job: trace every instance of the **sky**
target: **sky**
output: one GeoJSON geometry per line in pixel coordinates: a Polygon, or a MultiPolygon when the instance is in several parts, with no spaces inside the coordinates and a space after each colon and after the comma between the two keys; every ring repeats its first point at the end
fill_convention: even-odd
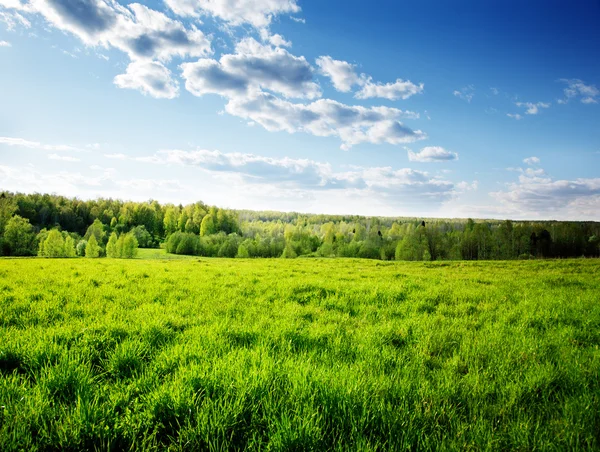
{"type": "Polygon", "coordinates": [[[227,208],[315,213],[464,218],[600,220],[600,1],[473,1],[239,0],[0,0],[0,190],[57,194],[88,199],[102,197],[181,204],[199,201],[227,208]]]}

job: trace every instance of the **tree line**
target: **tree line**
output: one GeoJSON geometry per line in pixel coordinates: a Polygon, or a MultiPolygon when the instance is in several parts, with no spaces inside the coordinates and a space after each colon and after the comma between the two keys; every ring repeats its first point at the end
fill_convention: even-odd
{"type": "Polygon", "coordinates": [[[425,219],[406,217],[364,217],[353,215],[312,215],[284,212],[262,212],[222,209],[199,202],[187,205],[161,204],[156,201],[132,202],[110,199],[83,200],[48,194],[28,194],[1,192],[0,197],[0,256],[88,257],[135,257],[138,247],[145,248],[164,246],[169,253],[219,257],[261,258],[310,256],[331,257],[353,257],[388,260],[455,260],[596,257],[600,255],[600,222],[582,222],[440,219],[425,219]]]}

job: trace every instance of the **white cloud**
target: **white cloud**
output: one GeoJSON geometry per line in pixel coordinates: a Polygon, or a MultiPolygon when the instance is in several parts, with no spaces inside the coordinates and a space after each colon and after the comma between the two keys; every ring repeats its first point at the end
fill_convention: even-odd
{"type": "Polygon", "coordinates": [[[279,34],[271,34],[267,28],[262,28],[264,29],[260,29],[259,33],[262,41],[270,44],[276,47],[291,47],[292,43],[279,34]]]}
{"type": "Polygon", "coordinates": [[[507,116],[517,120],[519,120],[523,119],[523,116],[519,114],[513,114],[507,113],[507,116]]]}
{"type": "Polygon", "coordinates": [[[39,142],[27,140],[22,138],[10,137],[0,137],[0,145],[14,146],[19,147],[25,147],[25,148],[59,152],[66,151],[81,151],[80,149],[72,146],[59,144],[60,145],[54,145],[44,144],[39,142]]]}
{"type": "Polygon", "coordinates": [[[186,81],[186,89],[198,97],[209,93],[218,94],[226,97],[237,96],[246,96],[261,89],[265,89],[282,94],[287,97],[306,98],[311,99],[320,97],[321,93],[318,85],[313,80],[312,68],[305,58],[295,56],[284,49],[261,44],[251,38],[245,38],[236,45],[236,53],[223,55],[219,61],[212,59],[202,59],[193,63],[183,63],[181,67],[183,71],[183,77],[186,81]]]}
{"type": "Polygon", "coordinates": [[[522,161],[526,164],[531,166],[536,165],[537,165],[540,163],[540,159],[538,157],[534,156],[526,158],[522,161]]]}
{"type": "Polygon", "coordinates": [[[303,18],[292,16],[290,16],[290,19],[295,22],[305,24],[306,22],[307,21],[303,18]]]}
{"type": "Polygon", "coordinates": [[[413,95],[422,93],[424,88],[423,82],[417,85],[408,80],[398,79],[394,82],[384,84],[377,82],[373,82],[372,77],[365,74],[358,75],[355,70],[355,65],[349,63],[341,60],[335,60],[329,56],[320,56],[316,61],[321,73],[330,79],[335,89],[341,92],[350,92],[353,86],[358,86],[361,88],[354,96],[359,99],[376,98],[385,98],[390,100],[407,99],[413,95]]]}
{"type": "Polygon", "coordinates": [[[507,190],[490,193],[492,197],[501,202],[504,207],[510,212],[516,213],[521,217],[526,215],[533,216],[546,216],[553,214],[563,218],[597,218],[600,210],[600,178],[580,178],[573,180],[555,180],[548,176],[543,169],[521,168],[518,182],[507,184],[507,190]]]}
{"type": "Polygon", "coordinates": [[[558,103],[564,104],[574,98],[579,98],[582,103],[587,104],[593,104],[598,103],[597,99],[600,95],[600,90],[594,85],[588,85],[579,79],[560,79],[559,81],[564,83],[568,86],[564,90],[565,98],[558,100],[558,103]]]}
{"type": "Polygon", "coordinates": [[[146,158],[146,161],[161,165],[174,164],[191,167],[197,167],[217,175],[223,173],[226,180],[250,185],[270,186],[290,190],[302,190],[296,194],[325,190],[329,193],[337,190],[350,191],[354,193],[367,192],[379,197],[383,196],[397,204],[412,205],[420,203],[440,204],[460,192],[473,189],[473,184],[461,183],[460,186],[439,177],[432,177],[426,172],[405,168],[395,170],[390,167],[355,167],[348,171],[334,171],[330,164],[306,159],[278,158],[265,157],[252,154],[234,153],[223,153],[219,151],[198,150],[194,151],[172,150],[164,150],[146,158]]]}
{"type": "MultiPolygon", "coordinates": [[[[19,13],[19,12],[8,10],[6,11],[0,11],[0,21],[6,24],[8,31],[13,31],[19,25],[25,28],[31,28],[31,22],[19,13]]],[[[2,0],[0,0],[0,5],[2,5],[2,0]]]]}
{"type": "Polygon", "coordinates": [[[475,94],[475,88],[473,85],[469,85],[465,87],[464,87],[459,90],[457,90],[453,91],[453,95],[462,99],[470,103],[475,94]]]}
{"type": "Polygon", "coordinates": [[[407,117],[414,118],[417,114],[387,107],[374,107],[350,106],[328,99],[321,99],[308,104],[293,103],[266,93],[257,93],[249,97],[231,98],[224,108],[228,113],[257,123],[270,131],[303,132],[322,137],[333,136],[342,139],[342,149],[346,150],[356,144],[365,143],[380,144],[378,143],[398,144],[412,142],[426,138],[426,134],[420,130],[413,130],[399,122],[400,118],[407,117]]]}
{"type": "Polygon", "coordinates": [[[81,161],[81,159],[69,156],[60,155],[55,153],[56,154],[50,154],[49,153],[48,158],[52,160],[56,160],[68,162],[77,162],[81,161]]]}
{"type": "Polygon", "coordinates": [[[204,15],[210,15],[220,19],[234,26],[245,24],[249,24],[257,28],[267,27],[275,16],[283,14],[292,14],[300,12],[300,8],[297,4],[297,0],[164,0],[168,7],[177,15],[197,17],[204,15]]]}
{"type": "Polygon", "coordinates": [[[391,100],[406,99],[416,94],[421,94],[425,88],[423,83],[416,85],[409,80],[398,79],[394,82],[385,84],[377,83],[372,83],[370,76],[364,84],[361,90],[356,93],[355,97],[360,99],[375,98],[383,98],[391,100]]]}
{"type": "Polygon", "coordinates": [[[438,146],[428,146],[423,148],[418,152],[416,153],[408,149],[408,155],[409,161],[424,162],[437,162],[457,160],[458,158],[458,154],[447,150],[442,147],[438,146]]]}
{"type": "Polygon", "coordinates": [[[84,172],[61,171],[56,173],[51,173],[47,169],[39,170],[34,166],[16,167],[0,165],[0,178],[2,189],[28,193],[55,193],[70,196],[76,196],[85,198],[114,197],[145,201],[150,196],[155,197],[160,196],[164,197],[170,193],[178,193],[178,199],[182,196],[182,187],[178,181],[173,179],[129,179],[120,177],[116,169],[93,166],[84,172]]]}
{"type": "Polygon", "coordinates": [[[180,22],[138,3],[131,3],[126,7],[113,0],[30,0],[26,4],[11,0],[1,0],[9,7],[32,13],[39,13],[55,28],[74,34],[87,46],[108,48],[113,47],[125,52],[134,63],[123,76],[119,76],[119,86],[139,89],[143,92],[158,97],[173,98],[176,91],[174,80],[164,80],[165,74],[169,73],[150,61],[168,62],[175,57],[204,57],[212,53],[210,40],[192,24],[187,28],[180,22]],[[162,84],[164,88],[152,87],[153,83],[162,84]],[[146,62],[145,66],[140,61],[146,62]]]}
{"type": "Polygon", "coordinates": [[[211,53],[210,42],[206,36],[193,25],[187,30],[182,23],[169,18],[164,14],[137,3],[129,4],[127,8],[112,0],[80,0],[73,2],[66,0],[31,0],[31,4],[35,11],[40,13],[56,28],[73,33],[89,46],[115,47],[127,53],[131,59],[155,59],[165,62],[176,56],[200,57],[211,53]]]}
{"type": "Polygon", "coordinates": [[[535,115],[539,113],[539,109],[542,108],[548,108],[550,107],[550,103],[539,102],[535,103],[527,102],[516,102],[515,105],[519,107],[522,107],[526,109],[526,114],[531,115],[535,115]]]}
{"type": "Polygon", "coordinates": [[[360,78],[355,71],[355,65],[349,63],[345,61],[337,60],[332,59],[330,56],[322,56],[316,59],[317,66],[319,67],[322,74],[329,77],[336,90],[343,92],[350,92],[353,86],[358,84],[361,82],[360,78]]]}
{"type": "Polygon", "coordinates": [[[121,88],[133,89],[138,90],[155,98],[159,98],[172,99],[178,96],[179,90],[178,82],[172,79],[170,70],[159,62],[135,61],[128,65],[126,73],[118,75],[114,78],[115,85],[121,88]]]}
{"type": "Polygon", "coordinates": [[[0,40],[0,47],[12,47],[12,44],[10,42],[6,41],[0,40]]]}

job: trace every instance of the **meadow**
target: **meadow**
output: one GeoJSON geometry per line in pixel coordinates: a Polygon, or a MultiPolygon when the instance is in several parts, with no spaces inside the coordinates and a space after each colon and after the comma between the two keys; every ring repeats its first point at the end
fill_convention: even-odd
{"type": "Polygon", "coordinates": [[[0,259],[0,442],[2,450],[441,450],[589,450],[600,449],[600,263],[594,259],[542,261],[397,262],[345,259],[166,259],[162,252],[141,250],[140,259],[0,259]]]}

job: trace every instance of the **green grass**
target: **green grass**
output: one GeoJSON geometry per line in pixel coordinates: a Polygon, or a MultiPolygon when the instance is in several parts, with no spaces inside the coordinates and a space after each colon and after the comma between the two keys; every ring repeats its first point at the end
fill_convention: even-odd
{"type": "Polygon", "coordinates": [[[198,259],[194,256],[171,254],[167,254],[164,248],[151,249],[147,249],[139,248],[137,258],[145,260],[150,259],[173,260],[185,260],[198,259]]]}
{"type": "Polygon", "coordinates": [[[5,450],[127,450],[393,450],[583,450],[600,448],[600,268],[598,260],[491,262],[397,263],[345,259],[251,260],[204,259],[160,260],[159,253],[143,250],[149,260],[71,259],[0,259],[0,449],[5,450]]]}

